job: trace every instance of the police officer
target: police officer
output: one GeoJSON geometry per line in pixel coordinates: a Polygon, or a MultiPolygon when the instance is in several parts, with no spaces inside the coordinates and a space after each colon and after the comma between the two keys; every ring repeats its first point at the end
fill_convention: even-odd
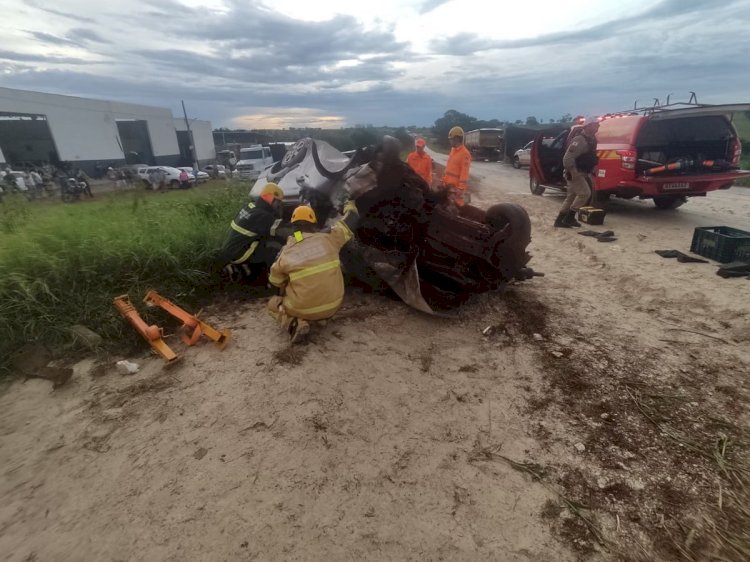
{"type": "Polygon", "coordinates": [[[596,151],[597,143],[595,136],[599,128],[599,121],[595,118],[588,118],[580,131],[570,142],[563,159],[563,165],[567,182],[567,195],[553,226],[567,228],[582,226],[575,218],[577,211],[586,204],[591,196],[593,181],[591,175],[597,163],[596,151]]]}

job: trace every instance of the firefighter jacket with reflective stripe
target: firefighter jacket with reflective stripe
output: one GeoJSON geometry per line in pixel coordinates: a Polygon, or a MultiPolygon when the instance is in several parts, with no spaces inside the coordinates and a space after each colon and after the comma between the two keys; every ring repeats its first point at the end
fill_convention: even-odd
{"type": "Polygon", "coordinates": [[[340,268],[339,251],[353,236],[352,231],[358,217],[356,212],[349,212],[346,216],[334,225],[330,232],[303,233],[298,231],[290,237],[270,270],[269,281],[274,285],[283,289],[283,305],[287,315],[308,320],[318,320],[328,318],[334,315],[341,305],[344,294],[344,279],[340,268]]]}
{"type": "Polygon", "coordinates": [[[275,235],[274,227],[278,224],[272,208],[269,204],[262,200],[255,203],[251,202],[241,209],[230,224],[231,229],[223,250],[224,263],[242,264],[250,259],[260,243],[275,235]]]}
{"type": "Polygon", "coordinates": [[[433,171],[432,158],[425,153],[419,154],[419,151],[412,151],[407,157],[407,163],[416,173],[426,181],[428,185],[432,185],[432,175],[433,171]]]}
{"type": "Polygon", "coordinates": [[[447,161],[445,171],[442,181],[446,186],[454,187],[461,190],[466,190],[468,186],[469,172],[471,157],[469,150],[463,145],[452,148],[447,161]]]}
{"type": "Polygon", "coordinates": [[[574,137],[571,141],[567,149],[563,158],[563,165],[566,171],[571,173],[572,176],[583,175],[590,173],[593,166],[587,165],[582,167],[590,169],[581,169],[577,164],[577,160],[588,153],[595,155],[597,143],[595,139],[581,133],[574,137]]]}

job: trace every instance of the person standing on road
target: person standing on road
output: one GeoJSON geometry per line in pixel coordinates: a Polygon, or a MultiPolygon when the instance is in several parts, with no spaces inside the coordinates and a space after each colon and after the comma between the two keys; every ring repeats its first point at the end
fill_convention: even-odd
{"type": "Polygon", "coordinates": [[[269,298],[268,311],[290,335],[292,343],[298,343],[308,334],[310,327],[309,322],[331,318],[340,308],[344,295],[344,281],[339,258],[341,248],[351,239],[359,217],[357,208],[353,201],[349,201],[344,208],[345,215],[327,232],[320,232],[317,226],[317,217],[310,206],[300,206],[295,209],[291,219],[294,231],[271,268],[268,281],[280,289],[280,296],[269,298]]]}
{"type": "Polygon", "coordinates": [[[432,158],[425,152],[426,142],[423,138],[417,138],[415,142],[416,150],[410,153],[407,157],[407,163],[419,176],[423,178],[430,188],[432,184],[433,172],[433,165],[432,158]]]}
{"type": "Polygon", "coordinates": [[[567,182],[567,195],[555,221],[554,227],[568,228],[581,226],[575,217],[578,210],[588,202],[592,193],[593,179],[591,175],[597,163],[596,151],[597,147],[596,134],[599,129],[599,121],[595,118],[591,118],[586,121],[579,134],[571,140],[563,158],[563,165],[567,182]]]}
{"type": "Polygon", "coordinates": [[[470,152],[463,144],[464,132],[461,127],[456,126],[450,129],[448,136],[452,148],[448,157],[443,178],[442,177],[441,187],[448,190],[450,199],[460,208],[465,204],[464,196],[467,189],[470,170],[471,158],[470,152]]]}

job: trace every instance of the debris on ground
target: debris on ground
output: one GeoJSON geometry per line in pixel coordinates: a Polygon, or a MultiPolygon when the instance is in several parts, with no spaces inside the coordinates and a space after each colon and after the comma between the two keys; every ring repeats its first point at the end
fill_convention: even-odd
{"type": "Polygon", "coordinates": [[[664,258],[677,258],[677,261],[681,263],[709,263],[709,261],[704,259],[694,257],[686,254],[677,250],[671,249],[667,250],[655,250],[655,253],[659,255],[664,258]]]}
{"type": "Polygon", "coordinates": [[[117,369],[120,374],[127,375],[134,374],[139,371],[139,364],[135,363],[125,360],[121,360],[116,362],[117,369]]]}

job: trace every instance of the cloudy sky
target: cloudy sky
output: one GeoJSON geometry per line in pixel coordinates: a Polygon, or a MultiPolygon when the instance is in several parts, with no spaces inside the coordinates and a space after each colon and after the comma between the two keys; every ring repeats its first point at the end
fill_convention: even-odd
{"type": "Polygon", "coordinates": [[[523,119],[530,114],[545,120],[567,114],[588,114],[626,109],[637,99],[643,104],[667,97],[686,99],[692,89],[703,103],[750,102],[750,0],[267,0],[0,0],[4,23],[0,39],[1,86],[171,107],[178,116],[183,98],[192,117],[210,119],[214,125],[234,128],[307,126],[334,127],[359,124],[390,125],[430,125],[449,108],[482,118],[523,119]]]}

